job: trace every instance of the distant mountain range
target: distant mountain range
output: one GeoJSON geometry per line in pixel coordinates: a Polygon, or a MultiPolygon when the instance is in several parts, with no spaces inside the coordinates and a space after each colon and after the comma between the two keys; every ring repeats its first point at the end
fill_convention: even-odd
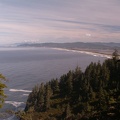
{"type": "Polygon", "coordinates": [[[103,50],[107,50],[107,49],[111,50],[116,49],[120,50],[120,43],[111,43],[113,42],[109,43],[104,43],[96,42],[90,43],[78,42],[74,42],[72,43],[32,43],[18,44],[17,47],[48,47],[57,48],[61,48],[76,49],[97,49],[101,50],[99,49],[103,50]]]}

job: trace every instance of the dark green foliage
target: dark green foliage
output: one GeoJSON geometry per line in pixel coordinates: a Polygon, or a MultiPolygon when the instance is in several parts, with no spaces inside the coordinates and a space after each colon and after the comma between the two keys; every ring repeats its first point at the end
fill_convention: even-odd
{"type": "Polygon", "coordinates": [[[114,54],[113,52],[113,59],[109,59],[104,61],[102,65],[100,62],[96,63],[92,63],[86,68],[85,72],[82,72],[78,66],[75,70],[76,71],[70,71],[62,76],[61,76],[59,80],[57,79],[53,79],[49,82],[44,85],[42,84],[39,86],[35,86],[29,96],[27,102],[26,107],[26,116],[30,114],[28,113],[27,112],[31,111],[36,114],[41,118],[42,115],[43,120],[47,119],[68,120],[91,120],[96,119],[94,120],[100,119],[98,120],[111,119],[116,117],[120,117],[120,106],[120,63],[116,62],[117,56],[116,50],[114,54]]]}
{"type": "Polygon", "coordinates": [[[40,86],[37,97],[39,97],[37,99],[36,110],[39,111],[43,111],[44,109],[44,101],[45,103],[44,96],[45,92],[44,88],[44,84],[42,83],[40,86]]]}
{"type": "Polygon", "coordinates": [[[26,111],[30,108],[32,107],[32,108],[36,106],[38,98],[38,96],[39,86],[35,86],[30,94],[29,93],[28,99],[26,105],[25,111],[26,111]]]}
{"type": "Polygon", "coordinates": [[[72,93],[73,89],[73,82],[72,84],[73,78],[71,73],[66,81],[66,94],[69,95],[72,93]]]}
{"type": "Polygon", "coordinates": [[[50,85],[51,83],[51,89],[53,90],[53,94],[56,94],[60,92],[58,79],[53,80],[55,79],[51,80],[50,85]]]}
{"type": "Polygon", "coordinates": [[[68,103],[65,110],[65,118],[68,119],[72,116],[70,106],[68,103]]]}
{"type": "Polygon", "coordinates": [[[45,87],[45,97],[44,101],[45,109],[46,110],[50,109],[50,103],[51,91],[50,85],[47,83],[45,87]]]}

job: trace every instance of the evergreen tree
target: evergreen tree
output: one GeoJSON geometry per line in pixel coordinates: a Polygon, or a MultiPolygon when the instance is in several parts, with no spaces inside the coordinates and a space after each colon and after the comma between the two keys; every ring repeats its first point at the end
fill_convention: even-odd
{"type": "Polygon", "coordinates": [[[59,87],[60,91],[60,95],[65,96],[66,94],[66,82],[67,76],[66,75],[62,75],[60,78],[59,87]]]}
{"type": "Polygon", "coordinates": [[[58,80],[57,78],[55,81],[55,87],[54,85],[55,91],[55,93],[59,93],[60,92],[58,80]]]}
{"type": "Polygon", "coordinates": [[[71,73],[66,82],[66,89],[67,95],[70,95],[72,93],[73,87],[73,82],[72,84],[73,77],[71,73]]]}
{"type": "Polygon", "coordinates": [[[33,108],[35,108],[37,103],[38,98],[39,86],[40,85],[36,85],[32,90],[33,91],[29,94],[26,105],[25,110],[26,111],[32,107],[33,108]]]}
{"type": "Polygon", "coordinates": [[[86,102],[85,105],[85,110],[86,112],[90,112],[91,110],[91,108],[89,102],[86,102]]]}
{"type": "Polygon", "coordinates": [[[68,119],[72,116],[70,106],[68,103],[65,110],[65,118],[68,119]]]}
{"type": "Polygon", "coordinates": [[[115,49],[112,55],[113,60],[118,60],[119,58],[119,54],[117,49],[115,49]]]}
{"type": "Polygon", "coordinates": [[[1,109],[3,102],[4,104],[4,100],[6,96],[4,93],[4,90],[2,89],[6,88],[6,85],[3,83],[1,82],[4,80],[6,80],[4,76],[1,74],[0,75],[0,107],[1,109]]]}
{"type": "Polygon", "coordinates": [[[106,100],[107,94],[105,94],[105,90],[104,90],[101,88],[100,87],[98,94],[98,108],[101,110],[106,110],[107,109],[106,105],[107,107],[107,100],[106,102],[107,98],[106,100]]]}
{"type": "Polygon", "coordinates": [[[73,75],[74,75],[75,78],[79,77],[79,76],[82,72],[80,67],[77,66],[75,70],[73,75]]]}
{"type": "Polygon", "coordinates": [[[120,90],[120,62],[118,61],[117,60],[115,68],[116,72],[115,70],[115,76],[114,76],[116,80],[116,89],[119,90],[120,90]]]}
{"type": "Polygon", "coordinates": [[[88,92],[89,90],[89,84],[88,84],[86,79],[84,78],[82,81],[82,82],[81,86],[82,84],[81,89],[82,100],[85,102],[89,100],[90,93],[88,92]]]}
{"type": "Polygon", "coordinates": [[[60,92],[58,79],[54,79],[56,80],[52,79],[51,82],[51,89],[53,90],[53,94],[56,94],[60,92]]]}
{"type": "Polygon", "coordinates": [[[73,79],[72,77],[73,81],[72,79],[72,85],[73,89],[72,94],[73,101],[74,103],[78,101],[76,100],[78,100],[80,96],[79,95],[80,91],[80,87],[81,83],[82,72],[80,68],[80,67],[77,66],[73,74],[73,79]]]}
{"type": "Polygon", "coordinates": [[[96,96],[95,97],[95,92],[93,90],[91,86],[89,86],[89,92],[88,90],[89,95],[89,99],[93,101],[94,100],[96,96]]]}
{"type": "Polygon", "coordinates": [[[44,84],[42,83],[39,89],[37,101],[36,107],[38,110],[39,111],[43,111],[44,109],[44,84]]]}
{"type": "Polygon", "coordinates": [[[45,111],[46,110],[50,109],[50,102],[51,90],[50,86],[47,82],[46,84],[45,89],[45,102],[44,100],[45,104],[44,102],[45,107],[45,111]]]}
{"type": "Polygon", "coordinates": [[[102,67],[101,71],[102,69],[101,74],[102,87],[107,88],[108,84],[108,81],[110,76],[110,72],[105,63],[103,63],[102,67]]]}

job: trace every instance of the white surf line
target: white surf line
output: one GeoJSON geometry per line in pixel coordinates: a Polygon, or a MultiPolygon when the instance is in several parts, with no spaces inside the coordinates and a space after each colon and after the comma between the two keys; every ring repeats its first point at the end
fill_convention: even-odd
{"type": "Polygon", "coordinates": [[[23,94],[23,96],[28,96],[30,94],[23,94]]]}
{"type": "Polygon", "coordinates": [[[14,92],[25,92],[29,93],[33,91],[28,90],[18,89],[9,89],[9,91],[14,92]]]}
{"type": "Polygon", "coordinates": [[[62,48],[52,48],[52,49],[64,51],[74,52],[86,54],[94,56],[106,57],[107,58],[113,58],[111,57],[113,56],[109,55],[98,53],[91,52],[79,50],[73,50],[62,48]]]}
{"type": "Polygon", "coordinates": [[[6,104],[10,104],[16,107],[18,107],[22,105],[22,104],[26,104],[24,102],[20,102],[12,101],[5,101],[6,104]]]}

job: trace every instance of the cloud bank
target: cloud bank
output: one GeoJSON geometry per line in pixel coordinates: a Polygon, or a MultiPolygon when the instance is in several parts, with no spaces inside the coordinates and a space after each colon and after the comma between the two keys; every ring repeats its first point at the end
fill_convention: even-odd
{"type": "Polygon", "coordinates": [[[14,0],[1,0],[0,3],[0,44],[4,44],[17,43],[28,41],[47,42],[74,42],[78,41],[89,42],[120,42],[120,15],[119,17],[120,9],[120,1],[118,0],[100,0],[102,1],[94,0],[59,0],[61,1],[53,0],[32,0],[26,1],[22,0],[18,1],[14,0]]]}

